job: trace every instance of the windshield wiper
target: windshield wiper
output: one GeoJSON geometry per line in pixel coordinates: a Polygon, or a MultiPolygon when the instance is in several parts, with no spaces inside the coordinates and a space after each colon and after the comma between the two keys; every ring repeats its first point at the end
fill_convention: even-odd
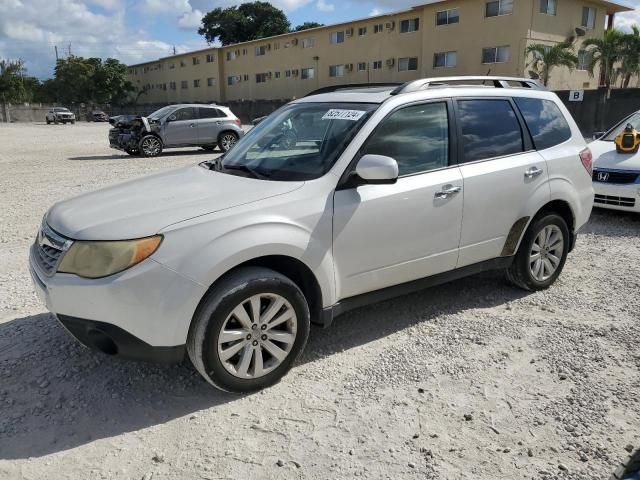
{"type": "Polygon", "coordinates": [[[267,178],[265,175],[259,173],[254,169],[244,164],[239,164],[225,165],[224,163],[220,162],[221,167],[226,170],[232,170],[241,171],[247,173],[252,177],[257,179],[261,179],[263,180],[267,178]]]}

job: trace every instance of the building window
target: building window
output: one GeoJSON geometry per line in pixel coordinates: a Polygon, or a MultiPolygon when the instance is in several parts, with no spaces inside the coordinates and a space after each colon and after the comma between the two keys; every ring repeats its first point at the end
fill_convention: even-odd
{"type": "Polygon", "coordinates": [[[256,74],[256,83],[266,83],[268,76],[268,74],[266,73],[258,73],[260,74],[256,74]]]}
{"type": "Polygon", "coordinates": [[[373,70],[381,70],[382,68],[382,61],[380,60],[373,62],[373,70]]]}
{"type": "Polygon", "coordinates": [[[280,49],[280,44],[279,42],[275,42],[273,45],[274,50],[276,50],[280,49]]]}
{"type": "Polygon", "coordinates": [[[200,86],[200,79],[197,79],[193,81],[194,88],[199,88],[200,86]]]}
{"type": "Polygon", "coordinates": [[[248,50],[245,48],[243,48],[242,53],[243,56],[246,56],[248,54],[248,50]]]}
{"type": "Polygon", "coordinates": [[[314,47],[314,39],[312,38],[303,38],[301,44],[302,48],[309,48],[314,47]]]}
{"type": "Polygon", "coordinates": [[[380,33],[383,32],[384,28],[384,25],[382,24],[378,24],[374,25],[374,34],[380,33]]]}
{"type": "Polygon", "coordinates": [[[494,0],[486,3],[486,17],[492,17],[506,15],[511,14],[513,10],[513,0],[494,0]]]}
{"type": "Polygon", "coordinates": [[[457,64],[457,52],[453,51],[448,52],[442,52],[434,54],[434,65],[433,63],[434,68],[442,68],[455,67],[457,64]]]}
{"type": "Polygon", "coordinates": [[[367,33],[367,28],[366,26],[364,27],[360,27],[358,30],[358,36],[365,36],[367,33]]]}
{"type": "Polygon", "coordinates": [[[414,19],[402,20],[400,23],[400,32],[403,33],[407,33],[417,31],[419,30],[419,17],[414,19]]]}
{"type": "MultiPolygon", "coordinates": [[[[171,63],[169,66],[169,69],[175,69],[175,63],[171,63]]],[[[137,76],[137,71],[136,74],[137,76]]]]}
{"type": "Polygon", "coordinates": [[[226,55],[227,61],[231,61],[236,59],[237,57],[236,52],[234,51],[230,51],[232,52],[227,52],[226,55]]]}
{"type": "Polygon", "coordinates": [[[285,72],[285,76],[286,78],[290,78],[291,76],[291,70],[286,70],[285,72]]]}
{"type": "Polygon", "coordinates": [[[216,86],[215,85],[216,83],[214,78],[211,77],[207,79],[207,86],[210,87],[216,86]]]}
{"type": "Polygon", "coordinates": [[[213,54],[207,54],[206,57],[206,62],[209,63],[213,63],[215,59],[213,54]]]}
{"type": "Polygon", "coordinates": [[[595,25],[596,9],[592,7],[583,7],[582,12],[582,18],[581,27],[588,29],[594,29],[595,25]]]}
{"type": "Polygon", "coordinates": [[[338,32],[332,32],[330,36],[330,43],[332,44],[336,44],[343,43],[345,38],[345,34],[343,30],[338,32]]]}
{"type": "Polygon", "coordinates": [[[509,46],[502,46],[500,47],[495,47],[483,48],[482,55],[482,64],[504,63],[509,60],[509,46]]]}
{"type": "Polygon", "coordinates": [[[308,79],[313,79],[315,75],[315,73],[314,68],[303,68],[301,71],[301,77],[303,80],[308,79]]]}
{"type": "Polygon", "coordinates": [[[329,67],[329,76],[332,77],[344,77],[345,67],[344,65],[334,65],[329,67]]]}
{"type": "Polygon", "coordinates": [[[414,71],[418,70],[418,57],[406,57],[404,58],[399,58],[398,63],[398,71],[414,71]]]}
{"type": "Polygon", "coordinates": [[[579,50],[578,55],[577,70],[584,71],[588,70],[591,62],[590,56],[588,51],[584,50],[579,50]]]}
{"type": "Polygon", "coordinates": [[[555,16],[557,13],[557,0],[540,0],[540,13],[548,15],[555,16]]]}
{"type": "Polygon", "coordinates": [[[365,62],[361,62],[359,63],[358,64],[358,71],[366,71],[367,69],[367,63],[365,62]]]}
{"type": "Polygon", "coordinates": [[[241,76],[239,75],[235,75],[233,76],[229,76],[228,79],[228,85],[235,85],[241,82],[241,76]]]}
{"type": "Polygon", "coordinates": [[[180,67],[184,67],[186,66],[186,62],[183,60],[181,60],[180,63],[180,67]]]}
{"type": "Polygon", "coordinates": [[[266,46],[260,46],[255,48],[255,55],[258,56],[264,56],[266,53],[266,46]]]}
{"type": "Polygon", "coordinates": [[[439,25],[443,25],[454,24],[459,23],[459,11],[460,10],[457,8],[436,12],[436,25],[441,26],[439,25]]]}
{"type": "Polygon", "coordinates": [[[281,77],[281,73],[280,71],[276,71],[274,74],[274,75],[276,79],[280,79],[281,77]]]}
{"type": "Polygon", "coordinates": [[[193,65],[197,65],[200,64],[200,58],[198,57],[192,57],[192,61],[193,65]]]}
{"type": "Polygon", "coordinates": [[[188,87],[188,81],[184,80],[185,81],[181,81],[181,89],[187,89],[188,87]]]}
{"type": "Polygon", "coordinates": [[[170,90],[176,90],[177,86],[176,87],[176,82],[170,82],[170,85],[169,86],[170,90]]]}

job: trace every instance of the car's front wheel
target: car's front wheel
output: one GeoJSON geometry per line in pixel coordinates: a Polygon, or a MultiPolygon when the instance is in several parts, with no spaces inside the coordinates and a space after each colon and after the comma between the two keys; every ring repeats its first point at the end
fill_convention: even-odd
{"type": "Polygon", "coordinates": [[[561,216],[554,214],[546,214],[534,220],[527,230],[512,264],[507,271],[507,279],[514,285],[529,291],[543,290],[551,286],[557,279],[563,270],[569,250],[570,242],[570,233],[566,222],[561,216]]]}
{"type": "Polygon", "coordinates": [[[201,375],[214,386],[226,391],[240,393],[255,391],[275,384],[288,372],[306,345],[310,326],[309,308],[302,292],[290,279],[270,269],[253,267],[239,269],[227,275],[204,298],[194,317],[187,344],[187,349],[192,362],[201,375]]]}
{"type": "Polygon", "coordinates": [[[148,157],[155,157],[159,156],[162,152],[162,143],[159,138],[153,135],[145,135],[141,140],[139,144],[140,145],[139,150],[143,156],[148,157]]]}
{"type": "Polygon", "coordinates": [[[239,136],[234,132],[223,132],[220,136],[218,143],[219,146],[222,151],[225,152],[229,151],[238,142],[239,136]]]}

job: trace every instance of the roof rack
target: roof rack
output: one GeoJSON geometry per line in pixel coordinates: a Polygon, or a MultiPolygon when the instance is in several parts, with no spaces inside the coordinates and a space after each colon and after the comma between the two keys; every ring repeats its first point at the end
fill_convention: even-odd
{"type": "Polygon", "coordinates": [[[512,77],[488,76],[457,76],[453,77],[439,77],[427,78],[408,82],[398,87],[390,93],[395,95],[423,90],[432,87],[455,86],[479,86],[472,84],[463,82],[483,82],[482,86],[492,87],[497,88],[526,88],[540,90],[546,90],[546,88],[537,81],[532,79],[512,77]],[[519,84],[514,87],[512,83],[519,84]]]}
{"type": "Polygon", "coordinates": [[[305,97],[321,94],[334,92],[344,90],[353,90],[371,88],[382,87],[395,88],[399,88],[406,84],[396,82],[394,83],[369,83],[347,84],[336,85],[324,87],[313,91],[305,95],[305,97]]]}

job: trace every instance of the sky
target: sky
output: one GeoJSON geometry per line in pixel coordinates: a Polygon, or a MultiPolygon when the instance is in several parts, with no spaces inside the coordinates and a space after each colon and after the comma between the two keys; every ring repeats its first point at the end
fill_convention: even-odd
{"type": "MultiPolygon", "coordinates": [[[[139,63],[170,55],[174,47],[178,53],[207,47],[206,42],[197,32],[203,13],[217,7],[227,7],[241,2],[230,0],[0,0],[0,59],[24,59],[29,74],[43,79],[51,76],[55,62],[55,45],[61,58],[70,54],[88,57],[114,57],[127,64],[139,63]]],[[[331,24],[371,16],[428,2],[428,0],[272,0],[272,4],[284,10],[293,26],[309,21],[331,24]]],[[[629,31],[633,24],[640,24],[640,0],[619,0],[638,10],[617,17],[616,26],[629,31]]]]}

